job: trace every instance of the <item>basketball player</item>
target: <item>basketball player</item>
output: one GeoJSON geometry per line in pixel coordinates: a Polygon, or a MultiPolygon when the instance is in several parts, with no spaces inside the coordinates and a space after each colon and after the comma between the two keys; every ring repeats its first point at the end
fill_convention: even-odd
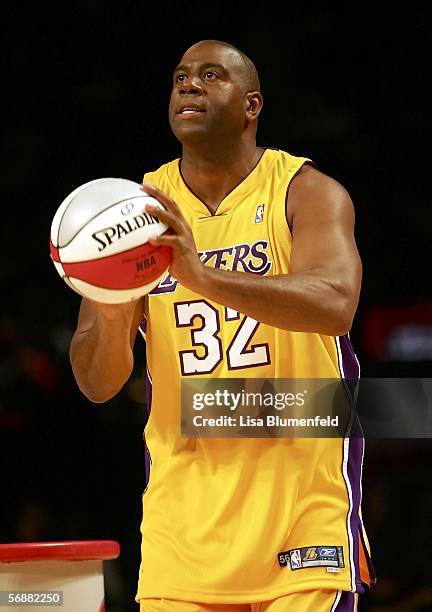
{"type": "Polygon", "coordinates": [[[321,612],[356,610],[358,594],[375,580],[360,512],[363,439],[186,438],[180,435],[180,384],[183,377],[258,378],[330,378],[359,376],[359,367],[348,337],[360,292],[361,265],[354,238],[354,211],[349,195],[339,183],[318,170],[311,160],[279,150],[256,147],[257,123],[263,104],[257,72],[251,60],[235,47],[221,41],[201,41],[186,51],[174,72],[169,117],[173,133],[182,144],[182,157],[146,174],[143,188],[166,206],[157,215],[172,228],[174,234],[151,239],[155,245],[170,245],[173,255],[170,273],[146,299],[122,305],[104,305],[83,299],[77,329],[71,344],[71,363],[82,393],[95,402],[107,401],[125,384],[133,368],[133,345],[138,330],[147,335],[148,395],[149,420],[145,430],[147,486],[143,497],[142,558],[137,596],[142,612],[321,612]]]}

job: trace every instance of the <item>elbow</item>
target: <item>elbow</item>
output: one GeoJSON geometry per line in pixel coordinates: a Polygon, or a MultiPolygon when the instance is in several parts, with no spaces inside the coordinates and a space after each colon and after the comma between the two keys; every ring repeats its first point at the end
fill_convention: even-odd
{"type": "Polygon", "coordinates": [[[91,402],[97,404],[101,404],[106,402],[113,398],[123,387],[126,381],[119,385],[115,387],[103,387],[99,386],[97,387],[90,384],[88,382],[80,381],[75,377],[78,387],[83,395],[91,402]]]}
{"type": "Polygon", "coordinates": [[[348,300],[344,299],[340,301],[338,308],[336,308],[330,322],[328,335],[335,336],[345,336],[351,329],[354,317],[355,311],[351,304],[348,300]]]}
{"type": "Polygon", "coordinates": [[[345,336],[351,329],[357,306],[359,297],[358,293],[351,284],[331,282],[330,285],[332,292],[332,297],[328,298],[331,302],[332,307],[328,309],[328,323],[329,330],[327,334],[333,336],[345,336]]]}
{"type": "Polygon", "coordinates": [[[106,381],[100,375],[96,375],[90,371],[83,370],[71,360],[72,371],[78,387],[82,394],[91,402],[97,404],[101,404],[106,402],[113,398],[123,387],[129,378],[132,372],[132,366],[128,370],[120,374],[116,377],[110,377],[106,381]]]}
{"type": "Polygon", "coordinates": [[[318,333],[322,335],[337,337],[346,335],[351,329],[351,325],[346,324],[340,320],[333,321],[326,321],[320,328],[315,330],[318,333]]]}
{"type": "Polygon", "coordinates": [[[356,310],[359,296],[357,288],[351,280],[328,278],[318,278],[314,277],[311,283],[312,290],[311,299],[305,300],[306,308],[299,309],[297,313],[299,318],[303,318],[304,323],[299,331],[313,332],[329,336],[344,336],[350,331],[356,310]]]}
{"type": "Polygon", "coordinates": [[[91,389],[85,388],[79,385],[78,386],[80,390],[87,399],[93,403],[97,404],[101,404],[106,402],[116,395],[120,389],[113,390],[112,392],[103,392],[103,393],[98,390],[91,389]]]}
{"type": "Polygon", "coordinates": [[[351,328],[352,322],[345,322],[341,320],[339,320],[335,322],[334,323],[326,333],[328,335],[335,336],[343,336],[347,334],[350,330],[351,328]]]}

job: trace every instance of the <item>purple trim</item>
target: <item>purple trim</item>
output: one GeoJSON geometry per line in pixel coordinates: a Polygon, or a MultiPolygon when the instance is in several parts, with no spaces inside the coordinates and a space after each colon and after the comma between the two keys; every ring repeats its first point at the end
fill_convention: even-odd
{"type": "Polygon", "coordinates": [[[222,216],[226,216],[229,214],[227,213],[223,213],[216,215],[212,214],[211,216],[198,217],[198,219],[210,219],[217,216],[218,217],[222,216]]]}
{"type": "MultiPolygon", "coordinates": [[[[145,381],[146,395],[147,425],[151,410],[152,396],[152,385],[149,374],[147,368],[146,369],[145,381]]],[[[151,462],[151,457],[150,452],[147,445],[144,430],[143,437],[144,442],[145,464],[145,489],[144,494],[147,489],[149,481],[150,476],[151,462]]]]}
{"type": "MultiPolygon", "coordinates": [[[[146,366],[145,379],[146,407],[147,417],[146,426],[150,416],[152,400],[152,384],[149,373],[148,369],[146,366]]],[[[146,442],[145,429],[143,434],[144,448],[145,472],[145,486],[144,495],[146,491],[148,486],[150,476],[151,464],[152,463],[151,458],[150,452],[146,442]]],[[[147,319],[145,316],[141,322],[140,327],[145,335],[147,331],[147,319]]]]}
{"type": "Polygon", "coordinates": [[[353,394],[359,378],[360,376],[360,368],[348,334],[339,337],[339,341],[342,359],[343,376],[348,385],[351,394],[353,394]]]}
{"type": "Polygon", "coordinates": [[[180,362],[181,372],[183,376],[189,376],[199,374],[211,374],[223,360],[222,342],[218,335],[221,330],[219,312],[206,300],[192,300],[190,301],[178,302],[174,303],[174,308],[176,323],[176,327],[189,327],[193,326],[195,318],[201,319],[202,323],[202,328],[195,328],[191,330],[191,342],[193,347],[204,347],[205,351],[204,357],[197,357],[197,352],[194,350],[183,350],[179,352],[180,356],[180,362]],[[208,346],[201,342],[197,342],[195,334],[205,328],[206,322],[203,314],[192,311],[190,316],[186,323],[180,323],[179,312],[178,306],[190,305],[192,304],[204,304],[212,310],[215,314],[215,318],[217,326],[214,336],[218,340],[220,359],[208,370],[203,370],[190,372],[186,372],[185,368],[184,355],[191,354],[198,362],[206,360],[210,354],[208,346]]]}
{"type": "MultiPolygon", "coordinates": [[[[349,437],[347,468],[348,480],[351,488],[352,506],[350,521],[350,527],[353,543],[353,555],[355,574],[356,591],[360,593],[365,591],[361,580],[359,556],[359,540],[362,535],[362,526],[360,518],[361,494],[361,479],[364,448],[364,439],[361,425],[356,412],[354,411],[349,437]]],[[[338,351],[338,362],[340,373],[351,399],[354,404],[356,387],[360,374],[360,367],[348,334],[339,337],[340,357],[338,351]]],[[[371,579],[374,579],[374,570],[363,540],[362,543],[369,570],[372,568],[371,579]]]]}
{"type": "Polygon", "coordinates": [[[285,201],[285,216],[288,228],[289,228],[291,234],[292,232],[292,228],[289,222],[288,217],[288,196],[289,190],[293,180],[299,173],[303,168],[306,165],[310,165],[317,169],[317,165],[312,161],[305,161],[291,178],[288,184],[286,192],[285,201]]]}
{"type": "Polygon", "coordinates": [[[249,349],[246,348],[250,343],[256,331],[260,324],[261,323],[257,321],[246,342],[244,342],[240,355],[251,355],[256,353],[256,349],[264,347],[266,352],[266,361],[252,364],[248,364],[241,366],[233,366],[231,363],[230,352],[240,333],[248,316],[244,316],[242,321],[237,330],[226,352],[227,356],[228,368],[230,370],[235,370],[249,368],[253,366],[271,365],[270,351],[268,343],[255,344],[251,345],[249,349]]]}
{"type": "MultiPolygon", "coordinates": [[[[351,534],[353,545],[352,555],[354,563],[354,580],[357,588],[361,584],[360,577],[358,535],[358,529],[360,502],[360,495],[361,459],[362,455],[358,453],[359,450],[358,445],[352,444],[353,439],[350,437],[351,429],[348,435],[349,441],[348,446],[347,469],[347,476],[348,482],[346,482],[342,464],[341,469],[346,486],[348,499],[351,506],[351,513],[349,525],[349,530],[351,534]],[[349,490],[349,486],[351,490],[351,496],[349,490]]],[[[349,350],[346,341],[350,343],[347,336],[335,338],[340,375],[345,384],[349,401],[353,402],[353,394],[349,384],[349,381],[359,377],[360,374],[358,365],[353,358],[354,352],[349,350]],[[337,341],[339,341],[340,353],[339,353],[337,341]]],[[[348,561],[350,568],[351,580],[352,582],[351,549],[350,540],[348,536],[349,549],[347,562],[348,561]]],[[[347,430],[344,433],[343,444],[347,436],[347,430]]],[[[345,451],[343,451],[342,463],[345,458],[345,451]]],[[[349,513],[348,508],[347,517],[349,513]]]]}
{"type": "Polygon", "coordinates": [[[243,179],[227,194],[225,196],[222,201],[214,211],[212,211],[205,201],[200,198],[191,188],[186,181],[183,174],[181,164],[182,158],[179,159],[178,166],[180,175],[184,183],[187,188],[200,202],[204,204],[212,216],[216,216],[217,211],[221,203],[236,189],[251,175],[260,163],[266,149],[267,148],[261,147],[256,147],[263,150],[263,152],[254,167],[250,171],[247,176],[243,179]]]}
{"type": "Polygon", "coordinates": [[[183,182],[187,188],[194,196],[196,198],[205,205],[205,206],[209,211],[212,216],[216,213],[212,211],[208,206],[204,200],[202,200],[200,196],[193,191],[186,181],[183,174],[181,165],[182,159],[183,158],[180,158],[178,163],[178,167],[180,175],[183,181],[183,182]]]}
{"type": "Polygon", "coordinates": [[[147,489],[149,481],[150,476],[151,462],[150,452],[149,451],[147,445],[145,441],[145,437],[144,435],[144,440],[145,446],[144,450],[145,458],[145,490],[147,489]]]}
{"type": "Polygon", "coordinates": [[[356,588],[361,588],[361,582],[359,556],[359,540],[360,522],[359,513],[361,502],[361,481],[362,460],[364,448],[364,439],[356,436],[349,439],[348,459],[347,466],[348,479],[351,486],[352,498],[352,510],[350,520],[350,526],[353,542],[353,554],[355,573],[355,578],[356,588]]]}
{"type": "Polygon", "coordinates": [[[150,379],[148,370],[146,369],[145,379],[146,401],[146,408],[148,417],[150,416],[152,399],[152,383],[150,379]]]}
{"type": "Polygon", "coordinates": [[[347,591],[343,591],[341,595],[340,599],[338,603],[334,609],[334,612],[355,612],[355,594],[347,591]]]}

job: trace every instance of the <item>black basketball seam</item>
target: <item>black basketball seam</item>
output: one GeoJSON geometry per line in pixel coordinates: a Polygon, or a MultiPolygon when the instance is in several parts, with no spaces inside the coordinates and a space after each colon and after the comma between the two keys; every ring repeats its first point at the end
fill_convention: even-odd
{"type": "MultiPolygon", "coordinates": [[[[83,228],[95,219],[100,215],[107,211],[114,206],[124,202],[145,197],[152,197],[148,195],[138,195],[130,197],[117,201],[92,217],[85,221],[84,225],[81,226],[69,241],[62,246],[58,245],[57,248],[62,249],[68,246],[76,237],[83,228]]],[[[58,237],[59,238],[61,223],[63,219],[65,213],[74,200],[73,198],[65,210],[62,216],[59,224],[58,237]]]]}
{"type": "MultiPolygon", "coordinates": [[[[73,201],[81,192],[85,190],[86,186],[87,186],[96,182],[101,179],[95,179],[87,184],[81,185],[72,191],[63,201],[59,208],[63,205],[65,201],[69,198],[71,194],[77,192],[75,196],[70,200],[68,204],[64,209],[58,223],[56,239],[55,243],[53,242],[54,245],[58,250],[59,246],[59,239],[60,229],[61,223],[66,212],[68,208],[73,201]]],[[[122,180],[128,180],[126,179],[119,179],[122,180]]]]}

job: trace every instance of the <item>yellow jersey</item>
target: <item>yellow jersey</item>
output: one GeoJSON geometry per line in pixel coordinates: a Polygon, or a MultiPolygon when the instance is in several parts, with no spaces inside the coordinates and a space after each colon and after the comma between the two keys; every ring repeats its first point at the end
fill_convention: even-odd
{"type": "MultiPolygon", "coordinates": [[[[313,333],[290,332],[263,324],[181,286],[169,275],[146,297],[146,315],[140,329],[146,338],[149,418],[144,432],[147,485],[143,496],[142,551],[137,600],[154,597],[213,603],[243,603],[269,600],[298,591],[314,589],[335,589],[358,592],[375,579],[360,511],[363,439],[359,438],[217,438],[181,437],[181,381],[183,377],[255,378],[352,378],[359,375],[359,367],[348,336],[334,337],[313,333]]],[[[285,213],[290,182],[308,160],[277,149],[265,149],[257,165],[243,181],[225,197],[214,213],[191,191],[181,174],[181,160],[174,160],[143,177],[176,201],[191,227],[198,252],[205,265],[267,276],[290,273],[292,237],[285,213]]]]}

